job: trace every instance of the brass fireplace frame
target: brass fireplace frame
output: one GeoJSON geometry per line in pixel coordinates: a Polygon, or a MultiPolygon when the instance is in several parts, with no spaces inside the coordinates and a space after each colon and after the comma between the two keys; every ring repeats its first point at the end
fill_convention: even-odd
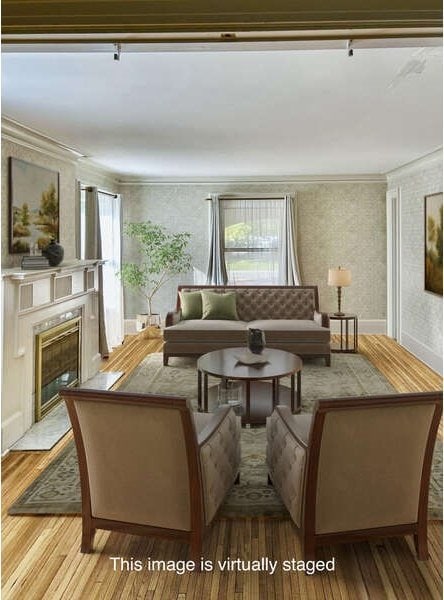
{"type": "Polygon", "coordinates": [[[38,422],[60,401],[60,396],[57,392],[42,408],[42,352],[45,347],[77,331],[78,335],[78,377],[67,386],[74,387],[81,381],[81,358],[82,338],[81,317],[79,316],[68,320],[56,326],[35,335],[35,421],[38,422]]]}

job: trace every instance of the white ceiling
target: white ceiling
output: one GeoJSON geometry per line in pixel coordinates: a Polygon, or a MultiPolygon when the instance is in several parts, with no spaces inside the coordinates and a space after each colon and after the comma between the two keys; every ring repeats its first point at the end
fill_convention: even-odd
{"type": "Polygon", "coordinates": [[[442,48],[372,49],[356,50],[352,58],[343,50],[247,52],[123,53],[119,62],[113,60],[112,53],[5,53],[2,58],[2,114],[78,150],[103,166],[124,175],[147,177],[272,176],[384,173],[442,147],[442,48]]]}

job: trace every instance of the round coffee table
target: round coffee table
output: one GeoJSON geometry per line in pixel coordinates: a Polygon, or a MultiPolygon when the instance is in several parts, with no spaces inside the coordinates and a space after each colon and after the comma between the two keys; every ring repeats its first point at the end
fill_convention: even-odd
{"type": "Polygon", "coordinates": [[[198,378],[198,408],[201,412],[203,399],[203,412],[208,412],[208,376],[214,376],[225,381],[236,380],[245,382],[244,414],[241,421],[246,424],[264,424],[267,416],[271,414],[275,406],[280,403],[289,405],[293,414],[301,411],[301,377],[302,361],[300,357],[282,350],[266,348],[263,353],[269,362],[259,366],[246,365],[239,362],[237,356],[245,353],[246,347],[241,348],[231,348],[210,352],[200,357],[197,362],[198,378]],[[286,376],[290,376],[290,389],[279,384],[279,380],[286,376]],[[295,390],[295,378],[298,384],[295,390]]]}

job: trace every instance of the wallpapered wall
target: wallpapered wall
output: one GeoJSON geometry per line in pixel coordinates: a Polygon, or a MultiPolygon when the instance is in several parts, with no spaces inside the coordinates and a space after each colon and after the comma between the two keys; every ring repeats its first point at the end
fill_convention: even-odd
{"type": "MultiPolygon", "coordinates": [[[[297,197],[297,247],[303,283],[319,285],[321,310],[330,311],[336,309],[336,291],[326,285],[328,267],[337,265],[348,266],[352,271],[352,286],[344,290],[343,307],[366,319],[384,319],[386,315],[386,232],[385,201],[386,183],[366,183],[342,182],[340,183],[272,184],[246,183],[121,185],[124,221],[137,221],[149,219],[162,224],[175,231],[189,231],[192,235],[190,249],[193,259],[193,266],[198,277],[206,274],[208,251],[208,203],[205,199],[210,192],[239,194],[291,193],[297,197]]],[[[75,183],[76,177],[88,185],[97,185],[113,192],[119,191],[112,179],[101,178],[74,164],[5,140],[2,149],[2,268],[20,265],[20,255],[9,255],[8,247],[8,157],[12,156],[60,172],[60,242],[64,246],[66,260],[75,259],[75,183]]],[[[153,307],[163,315],[174,307],[177,283],[193,283],[194,273],[174,279],[157,296],[153,307]]],[[[125,298],[125,316],[130,319],[138,312],[146,312],[143,300],[128,291],[125,298]]],[[[123,249],[124,260],[135,256],[130,243],[124,240],[123,249]]]]}
{"type": "Polygon", "coordinates": [[[441,296],[425,291],[424,286],[424,196],[442,191],[443,169],[441,159],[426,167],[420,162],[407,172],[394,173],[388,176],[388,189],[399,188],[401,200],[401,249],[401,329],[400,342],[414,353],[437,370],[442,372],[443,349],[442,318],[443,300],[441,296]]]}
{"type": "MultiPolygon", "coordinates": [[[[253,194],[276,193],[290,193],[297,196],[297,213],[298,253],[303,283],[319,285],[321,309],[327,311],[336,310],[336,290],[326,285],[328,267],[341,265],[352,269],[352,287],[343,290],[343,308],[366,319],[386,319],[386,213],[385,204],[386,184],[378,182],[360,183],[342,182],[338,183],[276,184],[173,184],[121,185],[125,221],[139,221],[149,219],[162,224],[175,231],[189,231],[192,235],[191,249],[194,269],[206,274],[208,251],[208,203],[204,200],[209,193],[253,194]]],[[[153,307],[164,315],[174,307],[177,283],[193,283],[193,274],[178,277],[159,293],[153,307]]],[[[125,297],[126,317],[131,319],[138,312],[146,312],[142,300],[128,292],[125,297]]],[[[124,261],[136,257],[129,241],[123,241],[124,261]]]]}
{"type": "Polygon", "coordinates": [[[59,172],[60,214],[60,242],[65,250],[65,260],[71,260],[75,258],[75,224],[75,187],[76,169],[74,164],[57,159],[37,151],[3,139],[2,144],[2,227],[2,268],[19,266],[21,261],[21,255],[10,255],[8,249],[8,230],[9,226],[8,193],[9,176],[8,171],[8,157],[12,156],[30,163],[59,172]]]}

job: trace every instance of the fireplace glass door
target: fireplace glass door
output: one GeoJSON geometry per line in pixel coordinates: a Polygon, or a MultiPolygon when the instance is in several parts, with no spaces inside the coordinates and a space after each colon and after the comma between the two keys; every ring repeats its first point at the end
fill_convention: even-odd
{"type": "Polygon", "coordinates": [[[60,400],[59,393],[60,388],[67,386],[76,386],[80,380],[80,334],[80,317],[65,322],[41,333],[36,336],[35,416],[37,421],[41,420],[60,400]]]}

